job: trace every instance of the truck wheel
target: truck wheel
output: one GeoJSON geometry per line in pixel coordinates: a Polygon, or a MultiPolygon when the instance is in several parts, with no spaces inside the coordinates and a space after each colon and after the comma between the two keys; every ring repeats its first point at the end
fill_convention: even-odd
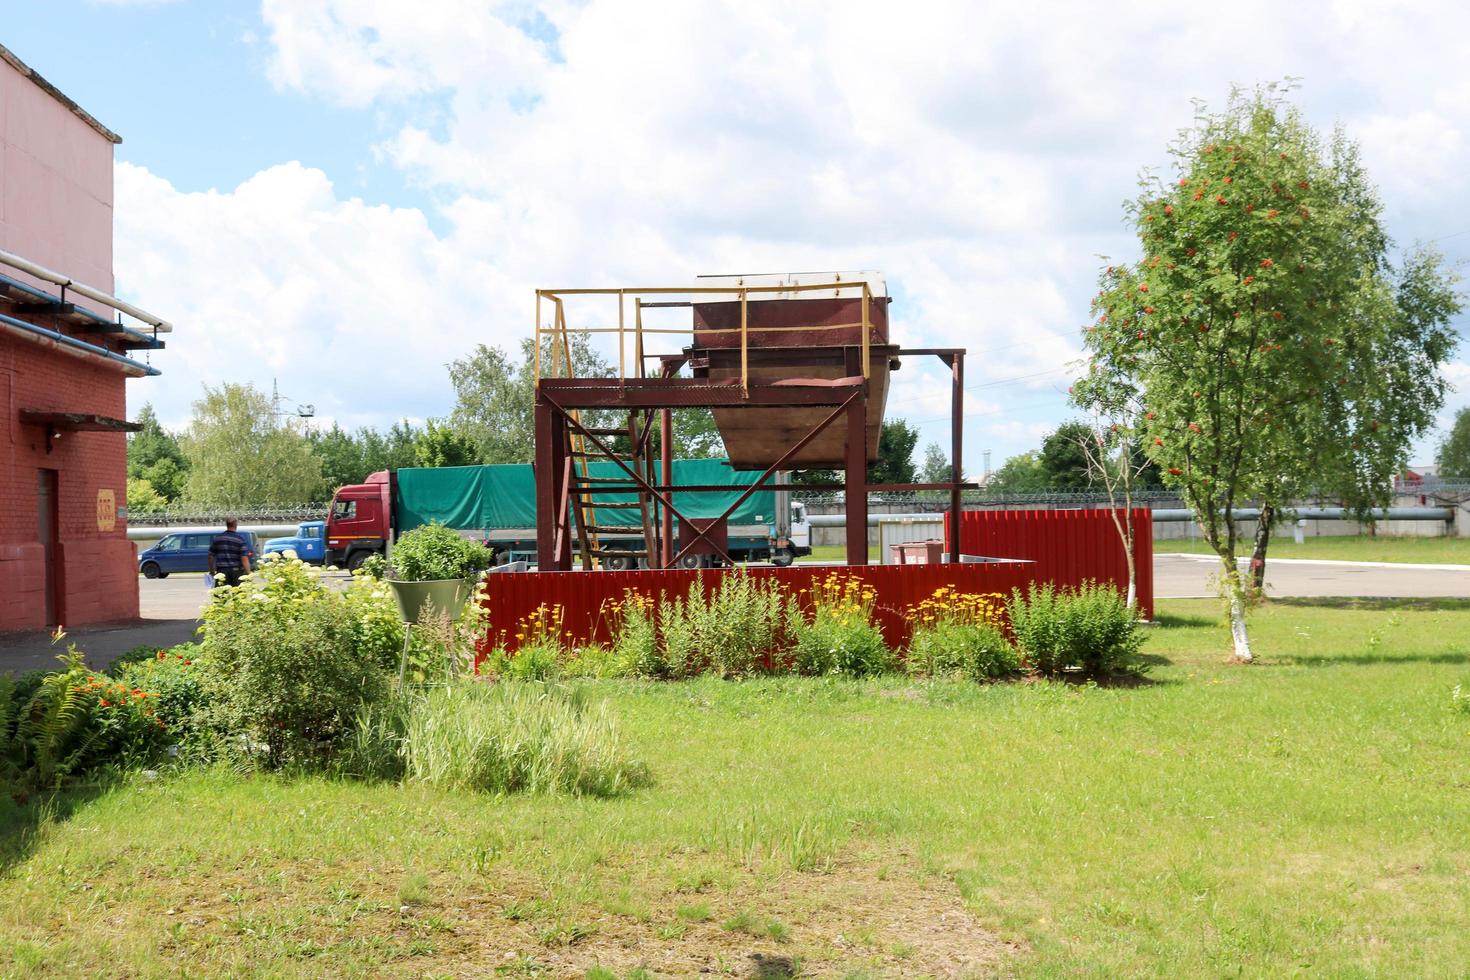
{"type": "Polygon", "coordinates": [[[787,567],[793,564],[795,557],[793,551],[789,548],[778,548],[772,554],[770,559],[772,564],[777,567],[787,567]]]}
{"type": "Polygon", "coordinates": [[[156,562],[149,561],[142,566],[141,571],[144,577],[148,579],[155,579],[164,577],[159,566],[156,562]]]}
{"type": "Polygon", "coordinates": [[[346,562],[346,568],[349,572],[353,572],[359,569],[366,561],[371,553],[364,551],[357,551],[350,555],[346,562]]]}
{"type": "Polygon", "coordinates": [[[623,555],[607,555],[602,558],[602,564],[604,569],[612,571],[623,571],[628,570],[632,567],[633,563],[631,556],[623,555]]]}
{"type": "Polygon", "coordinates": [[[704,563],[704,556],[699,554],[689,554],[680,558],[678,563],[680,567],[687,569],[697,569],[703,567],[704,563]]]}

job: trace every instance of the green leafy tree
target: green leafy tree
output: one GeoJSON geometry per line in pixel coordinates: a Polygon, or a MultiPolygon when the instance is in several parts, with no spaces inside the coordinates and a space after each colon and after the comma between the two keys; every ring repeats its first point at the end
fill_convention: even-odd
{"type": "Polygon", "coordinates": [[[130,479],[148,481],[152,490],[167,501],[175,500],[181,495],[187,475],[187,464],[178,440],[161,426],[150,404],[144,403],[135,421],[143,427],[129,436],[127,450],[128,475],[130,479]]]}
{"type": "Polygon", "coordinates": [[[916,479],[913,457],[919,436],[918,430],[903,419],[889,419],[884,421],[880,433],[877,462],[869,466],[867,479],[869,483],[914,483],[916,479]]]}
{"type": "MultiPolygon", "coordinates": [[[[521,345],[519,363],[500,348],[479,344],[471,354],[448,365],[457,400],[447,423],[474,444],[479,459],[486,463],[529,463],[534,455],[534,397],[536,376],[535,341],[527,338],[521,345]]],[[[574,335],[569,345],[575,377],[600,377],[608,375],[609,368],[584,335],[574,335]]],[[[586,424],[597,427],[621,426],[627,421],[613,412],[583,413],[586,424]]],[[[552,375],[551,339],[543,340],[543,372],[552,375]]]]}
{"type": "Polygon", "coordinates": [[[1450,432],[1440,444],[1436,457],[1440,477],[1450,479],[1470,479],[1470,407],[1458,410],[1450,432]]]}
{"type": "Polygon", "coordinates": [[[953,468],[946,453],[937,442],[931,442],[925,447],[924,458],[921,468],[918,482],[937,483],[950,481],[953,468]]]}
{"type": "Polygon", "coordinates": [[[1093,483],[1086,447],[1092,439],[1092,428],[1086,423],[1075,419],[1062,424],[1043,441],[1038,458],[1039,465],[1046,475],[1046,489],[1062,492],[1078,492],[1092,489],[1093,483]]]}
{"type": "Polygon", "coordinates": [[[1222,113],[1203,111],[1170,149],[1179,173],[1168,184],[1146,175],[1139,198],[1128,208],[1144,256],[1136,262],[1108,267],[1093,305],[1098,319],[1083,334],[1090,364],[1072,392],[1082,405],[1113,397],[1118,386],[1135,390],[1143,408],[1138,427],[1147,452],[1187,501],[1219,562],[1237,660],[1252,660],[1245,618],[1248,591],[1237,565],[1236,510],[1252,499],[1272,507],[1310,485],[1330,490],[1357,506],[1385,500],[1412,440],[1430,425],[1446,388],[1438,369],[1456,345],[1447,323],[1460,306],[1451,278],[1433,252],[1411,251],[1396,265],[1388,259],[1389,240],[1379,221],[1380,207],[1359,163],[1357,148],[1338,131],[1324,143],[1286,102],[1279,88],[1270,85],[1252,93],[1234,92],[1222,113]]]}
{"type": "Polygon", "coordinates": [[[391,471],[417,465],[417,447],[419,431],[405,418],[393,424],[385,434],[367,428],[358,430],[357,438],[362,444],[364,475],[385,470],[391,471]]]}
{"type": "Polygon", "coordinates": [[[992,474],[986,489],[1002,493],[1038,493],[1048,490],[1048,475],[1040,463],[1037,452],[1026,452],[1008,458],[1004,464],[992,474]]]}
{"type": "Polygon", "coordinates": [[[324,484],[329,491],[341,486],[360,483],[370,470],[366,468],[363,440],[344,430],[334,423],[329,430],[308,430],[307,436],[312,452],[320,462],[324,484]]]}
{"type": "Polygon", "coordinates": [[[430,418],[416,443],[417,465],[427,467],[458,466],[471,465],[479,462],[474,442],[445,423],[430,418]]]}
{"type": "Polygon", "coordinates": [[[154,489],[149,479],[128,477],[126,488],[126,503],[129,514],[137,515],[158,513],[167,509],[168,501],[154,489]]]}
{"type": "Polygon", "coordinates": [[[226,382],[215,388],[204,385],[204,397],[194,403],[194,417],[181,445],[190,468],[184,496],[193,503],[209,506],[236,507],[304,504],[320,498],[323,490],[322,465],[295,421],[282,422],[272,411],[271,397],[250,386],[226,382]]]}

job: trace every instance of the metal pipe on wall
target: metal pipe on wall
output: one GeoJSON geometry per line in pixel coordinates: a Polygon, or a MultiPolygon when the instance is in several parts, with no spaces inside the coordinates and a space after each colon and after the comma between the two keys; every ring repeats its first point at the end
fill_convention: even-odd
{"type": "Polygon", "coordinates": [[[133,317],[160,332],[171,332],[173,328],[171,323],[162,319],[118,298],[7,251],[0,249],[0,262],[40,279],[47,281],[133,317]]]}
{"type": "Polygon", "coordinates": [[[60,352],[85,359],[102,361],[110,366],[121,367],[132,376],[155,376],[161,373],[157,369],[114,352],[45,327],[19,320],[0,313],[0,327],[6,328],[11,334],[60,352]]]}

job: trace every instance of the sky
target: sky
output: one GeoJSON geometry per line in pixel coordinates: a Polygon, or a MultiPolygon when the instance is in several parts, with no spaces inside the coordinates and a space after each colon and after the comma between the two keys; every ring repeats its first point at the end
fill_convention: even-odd
{"type": "MultiPolygon", "coordinates": [[[[970,477],[1032,447],[1069,416],[1066,397],[1102,258],[1137,256],[1122,213],[1144,167],[1169,175],[1167,146],[1202,102],[1219,108],[1233,86],[1299,78],[1295,100],[1319,129],[1340,125],[1361,147],[1397,243],[1432,242],[1457,264],[1470,256],[1470,72],[1470,8],[1455,3],[1236,3],[1215,7],[1142,3],[843,2],[482,2],[470,0],[0,0],[0,41],[125,139],[115,152],[115,269],[117,294],[176,323],[166,349],[149,356],[163,376],[129,382],[129,413],[150,401],[166,425],[183,426],[203,384],[246,381],[347,427],[447,416],[454,402],[445,365],[483,343],[514,350],[532,331],[536,287],[676,285],[707,273],[878,269],[890,284],[894,337],[904,345],[968,347],[964,467],[970,477]]],[[[941,366],[911,359],[895,377],[887,414],[916,423],[923,443],[949,444],[949,383],[941,366]]],[[[1429,461],[1456,408],[1470,405],[1470,343],[1445,370],[1455,387],[1436,430],[1414,446],[1413,461],[1429,461]]]]}

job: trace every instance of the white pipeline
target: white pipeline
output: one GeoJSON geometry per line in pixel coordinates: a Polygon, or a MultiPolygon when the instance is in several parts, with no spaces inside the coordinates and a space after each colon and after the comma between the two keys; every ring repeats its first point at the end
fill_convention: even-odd
{"type": "Polygon", "coordinates": [[[161,332],[172,332],[172,324],[162,319],[118,298],[4,250],[0,248],[0,262],[40,279],[63,287],[76,294],[95,301],[134,318],[161,332]]]}

